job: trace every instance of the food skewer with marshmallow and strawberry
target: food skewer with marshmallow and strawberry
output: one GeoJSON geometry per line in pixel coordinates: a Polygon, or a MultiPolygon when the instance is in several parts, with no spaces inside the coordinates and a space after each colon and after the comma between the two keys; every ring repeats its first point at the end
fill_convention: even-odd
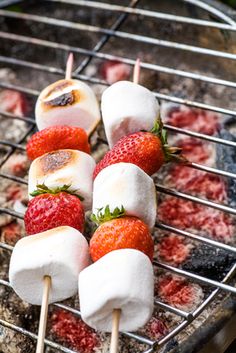
{"type": "MultiPolygon", "coordinates": [[[[90,253],[95,263],[82,271],[79,281],[79,287],[82,317],[92,326],[101,330],[113,329],[111,352],[117,352],[119,321],[121,330],[135,330],[146,323],[152,314],[153,306],[153,271],[151,262],[153,255],[153,241],[149,230],[154,226],[156,210],[156,200],[155,189],[152,179],[146,174],[142,164],[136,163],[132,160],[117,160],[104,166],[100,164],[98,172],[94,172],[95,162],[87,153],[89,149],[87,137],[81,128],[85,129],[88,134],[93,130],[100,117],[95,107],[92,113],[90,109],[98,103],[91,96],[87,88],[69,79],[72,66],[72,56],[68,61],[66,79],[58,82],[44,90],[39,97],[36,107],[36,121],[39,129],[45,128],[34,135],[27,145],[28,157],[33,160],[29,174],[29,192],[34,198],[30,200],[25,217],[26,232],[33,235],[19,241],[13,254],[10,269],[10,278],[13,287],[22,298],[33,303],[39,303],[42,298],[42,305],[37,353],[42,352],[45,332],[48,301],[61,300],[74,293],[74,276],[89,264],[89,260],[86,241],[80,232],[84,226],[84,210],[91,208],[92,174],[96,175],[101,171],[95,180],[94,195],[94,208],[105,208],[105,215],[98,211],[97,220],[102,223],[93,236],[90,246],[90,253]],[[66,275],[66,271],[72,271],[70,277],[72,289],[67,291],[67,287],[63,285],[59,296],[53,295],[54,282],[58,269],[62,267],[62,275],[56,283],[62,283],[62,277],[66,275]],[[32,297],[33,288],[27,298],[25,281],[29,281],[35,289],[36,297],[32,297]],[[37,251],[41,247],[48,247],[41,262],[37,257],[37,251]],[[17,262],[26,257],[26,252],[32,254],[29,262],[23,260],[18,272],[17,262]],[[65,257],[61,251],[66,241],[65,234],[69,234],[65,257]],[[90,305],[94,291],[98,292],[97,301],[90,305]],[[72,269],[77,257],[78,262],[73,273],[72,269]],[[74,240],[75,234],[79,234],[77,244],[74,240]],[[90,282],[93,288],[88,288],[87,278],[90,282]],[[72,258],[68,260],[69,252],[72,251],[72,258]],[[115,204],[120,202],[120,210],[115,204]],[[35,266],[31,263],[36,257],[35,266]],[[139,192],[141,198],[135,198],[139,192]],[[80,251],[80,258],[75,250],[80,251]],[[107,236],[112,240],[106,242],[107,236]],[[110,182],[105,186],[108,177],[110,182]],[[34,271],[38,274],[34,279],[34,271]],[[104,292],[98,291],[104,287],[104,292]],[[128,266],[131,259],[132,266],[128,266]],[[111,323],[113,312],[113,325],[111,323]],[[141,201],[146,207],[142,206],[141,201]]],[[[122,134],[149,128],[152,119],[157,116],[159,109],[145,90],[145,105],[150,101],[149,113],[148,124],[143,126],[139,115],[135,126],[135,121],[124,120],[122,134]]],[[[155,141],[159,155],[161,150],[165,157],[158,159],[158,168],[179,150],[171,151],[166,143],[159,121],[159,126],[155,141]]],[[[143,93],[138,87],[138,92],[133,92],[131,103],[138,102],[143,93]]],[[[137,79],[138,65],[135,70],[137,79]]],[[[151,158],[149,164],[153,163],[151,158]]]]}
{"type": "MultiPolygon", "coordinates": [[[[79,276],[79,293],[81,314],[84,321],[92,327],[98,330],[112,333],[110,352],[116,353],[118,348],[118,331],[135,331],[145,324],[150,318],[153,312],[154,290],[152,261],[154,250],[154,243],[150,232],[154,226],[156,217],[156,194],[154,182],[148,174],[132,161],[117,159],[116,163],[107,164],[96,173],[96,168],[93,192],[93,212],[92,219],[99,225],[90,241],[90,253],[94,263],[82,271],[79,276]]],[[[159,112],[159,106],[154,96],[146,89],[136,83],[126,82],[118,82],[107,89],[103,95],[102,108],[103,118],[108,141],[111,147],[122,135],[142,129],[151,129],[159,112]],[[142,97],[141,106],[139,103],[142,97]]],[[[134,72],[134,81],[138,81],[139,62],[137,62],[134,72]]]]}
{"type": "Polygon", "coordinates": [[[139,76],[139,60],[137,60],[134,71],[134,82],[122,81],[112,85],[102,94],[102,116],[109,145],[111,149],[97,166],[94,173],[93,204],[93,213],[92,218],[99,226],[90,240],[90,252],[92,259],[95,263],[82,271],[79,276],[79,291],[81,315],[84,321],[93,328],[101,331],[112,332],[110,353],[116,353],[118,348],[118,331],[135,331],[148,322],[153,312],[153,272],[152,263],[154,248],[153,240],[150,232],[155,223],[157,210],[155,185],[150,175],[154,174],[165,162],[181,159],[179,149],[169,147],[159,114],[159,105],[154,95],[148,90],[138,84],[139,76]]]}
{"type": "MultiPolygon", "coordinates": [[[[86,122],[87,132],[94,124],[93,115],[88,114],[91,103],[91,94],[90,89],[78,84],[79,80],[76,87],[69,93],[77,97],[77,101],[62,105],[64,93],[56,86],[55,92],[50,92],[47,97],[47,104],[55,109],[55,116],[41,114],[38,107],[42,94],[40,95],[36,109],[37,123],[47,122],[49,127],[37,133],[32,137],[27,146],[28,157],[33,160],[29,173],[29,193],[30,199],[24,220],[26,231],[29,236],[18,241],[12,253],[9,272],[10,283],[17,294],[24,300],[32,304],[41,305],[41,309],[38,338],[36,353],[44,353],[44,340],[46,327],[48,304],[68,298],[77,293],[78,273],[90,264],[90,258],[88,244],[82,233],[84,229],[85,217],[85,210],[90,209],[92,200],[92,177],[96,161],[88,154],[90,150],[87,134],[80,126],[81,109],[85,109],[83,117],[86,122]],[[56,101],[63,109],[66,126],[57,126],[56,101]],[[70,120],[71,109],[70,103],[77,112],[78,121],[70,120]],[[78,97],[79,89],[86,103],[81,108],[78,97]],[[49,94],[53,94],[54,103],[48,100],[49,94]],[[90,95],[90,101],[85,99],[87,91],[90,95]],[[77,126],[67,126],[71,124],[77,126]],[[56,95],[60,93],[60,97],[56,95]]],[[[72,57],[69,56],[66,79],[58,82],[65,83],[71,82],[69,73],[72,68],[72,57]]],[[[93,105],[97,106],[94,96],[93,105]]],[[[96,109],[94,113],[98,117],[96,109]]]]}

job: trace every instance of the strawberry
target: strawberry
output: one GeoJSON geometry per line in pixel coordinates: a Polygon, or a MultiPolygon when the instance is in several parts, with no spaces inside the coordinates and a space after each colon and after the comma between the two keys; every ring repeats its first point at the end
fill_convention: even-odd
{"type": "Polygon", "coordinates": [[[86,133],[83,129],[79,127],[65,126],[51,126],[34,134],[28,142],[26,148],[27,155],[30,160],[33,160],[42,155],[46,153],[61,149],[74,149],[82,151],[86,153],[90,153],[90,146],[88,142],[88,137],[86,133]]]}
{"type": "Polygon", "coordinates": [[[114,250],[128,248],[136,249],[146,254],[152,262],[154,250],[154,245],[153,240],[147,225],[138,218],[130,216],[124,216],[124,211],[123,206],[119,213],[119,208],[116,208],[113,213],[110,213],[110,220],[109,221],[109,207],[106,205],[105,211],[105,215],[101,215],[101,210],[99,210],[98,216],[92,215],[92,219],[103,222],[95,231],[90,241],[90,253],[93,261],[96,261],[106,254],[114,250]]]}
{"type": "Polygon", "coordinates": [[[142,131],[125,136],[118,141],[114,146],[112,150],[108,151],[103,158],[97,165],[94,171],[94,179],[101,170],[113,164],[121,162],[132,163],[138,166],[142,169],[149,175],[151,175],[158,171],[163,164],[171,161],[184,160],[183,156],[179,156],[181,149],[176,147],[169,147],[167,143],[167,135],[165,130],[163,130],[163,125],[160,119],[158,119],[153,129],[149,132],[142,131]]]}
{"type": "Polygon", "coordinates": [[[52,190],[43,185],[38,185],[36,190],[30,195],[35,196],[29,203],[24,219],[26,231],[28,235],[42,232],[60,226],[70,226],[82,232],[84,231],[85,213],[82,204],[78,196],[73,194],[73,192],[69,190],[70,185],[64,185],[63,187],[52,190]]]}

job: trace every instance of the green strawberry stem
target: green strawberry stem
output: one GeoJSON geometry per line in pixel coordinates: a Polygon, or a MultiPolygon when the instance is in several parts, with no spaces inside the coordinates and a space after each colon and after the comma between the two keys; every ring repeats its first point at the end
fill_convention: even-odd
{"type": "Polygon", "coordinates": [[[170,147],[168,144],[168,138],[167,131],[163,129],[163,123],[161,119],[160,115],[159,115],[153,127],[150,132],[157,136],[160,140],[161,141],[166,163],[173,161],[175,162],[179,162],[186,163],[188,162],[186,158],[182,155],[182,149],[178,147],[170,147]]]}
{"type": "Polygon", "coordinates": [[[65,192],[69,194],[73,195],[77,197],[82,201],[84,200],[84,198],[76,193],[77,190],[72,190],[70,189],[71,185],[70,184],[61,186],[54,188],[50,188],[48,187],[44,184],[37,184],[37,189],[33,191],[33,192],[29,194],[34,197],[39,195],[46,194],[57,194],[61,192],[65,192]]]}
{"type": "Polygon", "coordinates": [[[108,221],[125,216],[125,210],[122,204],[121,208],[117,207],[116,207],[112,213],[110,210],[109,204],[108,206],[98,209],[97,214],[94,214],[94,212],[91,216],[91,220],[97,224],[101,224],[108,221]]]}

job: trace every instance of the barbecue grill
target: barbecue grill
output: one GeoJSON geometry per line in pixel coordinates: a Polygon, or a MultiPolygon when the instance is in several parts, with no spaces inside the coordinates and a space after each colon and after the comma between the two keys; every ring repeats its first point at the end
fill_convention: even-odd
{"type": "MultiPolygon", "coordinates": [[[[26,95],[32,106],[40,90],[51,82],[63,77],[65,73],[63,68],[68,52],[73,52],[76,60],[76,67],[72,76],[90,83],[98,93],[108,83],[94,71],[94,67],[100,62],[117,60],[133,67],[137,54],[144,53],[141,64],[144,81],[153,89],[153,83],[149,75],[156,75],[158,83],[154,88],[156,97],[162,102],[171,102],[222,114],[222,119],[230,116],[233,122],[236,115],[235,94],[235,45],[236,17],[234,12],[215,1],[190,0],[157,2],[141,0],[119,1],[119,5],[112,2],[72,0],[24,1],[16,0],[2,0],[0,4],[0,35],[2,48],[0,58],[1,67],[8,67],[15,72],[17,78],[12,81],[0,80],[0,88],[21,92],[26,95]],[[165,89],[165,84],[169,80],[169,88],[165,89]],[[203,102],[201,93],[204,89],[203,102]],[[176,88],[180,82],[181,89],[176,88]]],[[[121,338],[125,344],[130,340],[135,344],[140,344],[140,352],[150,353],[162,349],[166,352],[176,352],[179,343],[182,352],[194,352],[215,334],[233,314],[236,308],[235,291],[233,279],[236,272],[236,256],[226,270],[221,280],[209,278],[194,272],[159,261],[154,261],[154,266],[163,271],[183,276],[192,282],[200,283],[207,290],[204,299],[194,310],[188,311],[180,309],[158,299],[155,302],[157,308],[176,317],[176,325],[158,340],[151,339],[140,333],[122,333],[121,338]],[[201,315],[208,309],[212,312],[215,305],[219,314],[215,317],[201,319],[201,315]],[[191,340],[185,336],[185,332],[189,333],[191,340]],[[187,331],[191,327],[195,328],[191,331],[187,331]],[[205,331],[199,328],[201,324],[205,331]]],[[[25,151],[24,143],[36,128],[32,112],[24,117],[0,110],[0,115],[13,123],[18,120],[25,123],[22,135],[13,142],[1,136],[0,145],[5,148],[0,164],[2,168],[14,153],[25,151]]],[[[236,248],[228,244],[185,230],[158,221],[155,229],[177,234],[225,253],[235,255],[236,248]]],[[[236,212],[231,201],[228,205],[188,194],[162,185],[158,181],[156,186],[158,193],[170,195],[215,209],[234,216],[236,212]]],[[[165,128],[173,135],[183,135],[206,141],[210,144],[223,147],[225,152],[236,147],[236,142],[221,136],[212,136],[165,124],[165,128]]],[[[30,338],[34,342],[38,336],[26,328],[0,318],[0,325],[4,328],[30,338]]],[[[232,170],[215,168],[193,163],[193,168],[220,176],[234,181],[236,175],[232,170]]],[[[75,351],[50,339],[45,339],[48,350],[71,353],[75,351]]],[[[12,175],[1,169],[0,174],[1,180],[8,180],[27,185],[27,179],[12,175]]],[[[3,205],[0,209],[1,215],[8,215],[22,220],[24,215],[3,205]]],[[[93,153],[102,145],[101,151],[107,148],[95,131],[90,141],[97,140],[93,145],[93,153]]],[[[79,316],[79,309],[63,303],[53,305],[79,316]]],[[[6,257],[10,258],[12,246],[2,242],[0,246],[6,257]]],[[[0,278],[0,286],[11,288],[7,280],[0,278]]],[[[5,353],[8,349],[0,344],[0,350],[5,353]]]]}

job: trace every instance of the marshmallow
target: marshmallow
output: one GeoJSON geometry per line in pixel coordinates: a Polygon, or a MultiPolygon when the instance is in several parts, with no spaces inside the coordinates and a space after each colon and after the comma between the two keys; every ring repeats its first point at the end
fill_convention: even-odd
{"type": "Polygon", "coordinates": [[[38,234],[25,237],[19,240],[15,246],[11,257],[9,273],[10,284],[21,299],[29,303],[41,306],[43,290],[43,280],[46,275],[51,277],[51,287],[49,301],[50,303],[63,300],[76,294],[77,293],[78,275],[80,271],[89,265],[90,261],[88,243],[82,234],[77,230],[67,226],[63,226],[46,231],[38,234]]]}
{"type": "Polygon", "coordinates": [[[130,163],[118,163],[107,167],[100,172],[95,179],[93,191],[93,213],[96,214],[99,209],[109,205],[110,210],[113,211],[117,207],[124,206],[126,215],[135,216],[139,218],[150,227],[150,229],[154,227],[157,212],[156,197],[156,192],[154,183],[151,177],[146,174],[142,169],[135,165],[130,163]]]}
{"type": "Polygon", "coordinates": [[[64,125],[77,126],[82,128],[89,134],[95,129],[100,119],[100,115],[99,106],[95,95],[90,87],[86,84],[78,80],[69,80],[63,79],[52,84],[45,88],[40,94],[36,103],[35,111],[36,123],[39,130],[41,130],[47,127],[57,125],[64,125]]]}
{"type": "Polygon", "coordinates": [[[100,331],[111,332],[112,328],[112,315],[113,309],[121,309],[121,313],[119,331],[134,331],[145,325],[152,315],[154,298],[154,285],[152,264],[147,256],[141,252],[133,249],[122,249],[113,251],[107,254],[96,262],[82,271],[79,276],[79,289],[80,307],[82,318],[89,326],[100,331]]]}
{"type": "Polygon", "coordinates": [[[85,210],[91,209],[92,199],[92,186],[93,182],[92,178],[94,169],[96,164],[93,158],[89,155],[81,151],[73,150],[60,150],[48,153],[34,160],[31,165],[29,171],[29,180],[28,191],[30,195],[36,188],[37,184],[44,184],[50,188],[54,188],[65,185],[71,185],[71,190],[75,190],[75,194],[81,195],[84,199],[83,203],[85,210]]]}
{"type": "Polygon", "coordinates": [[[102,96],[101,105],[102,116],[104,124],[106,136],[108,141],[109,147],[111,148],[122,136],[142,130],[151,130],[159,114],[159,104],[152,92],[140,85],[127,81],[119,81],[105,90],[102,96]]]}

